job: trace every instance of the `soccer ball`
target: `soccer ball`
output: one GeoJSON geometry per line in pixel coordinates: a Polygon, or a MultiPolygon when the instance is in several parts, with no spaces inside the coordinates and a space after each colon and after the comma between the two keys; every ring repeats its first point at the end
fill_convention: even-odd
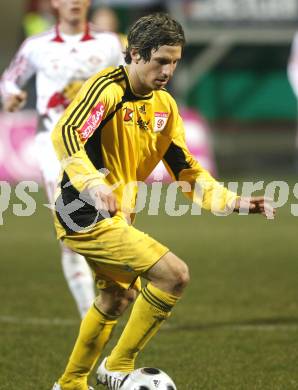
{"type": "Polygon", "coordinates": [[[135,370],[126,377],[120,387],[121,390],[177,390],[175,385],[171,378],[164,372],[156,368],[152,368],[146,367],[135,370]]]}

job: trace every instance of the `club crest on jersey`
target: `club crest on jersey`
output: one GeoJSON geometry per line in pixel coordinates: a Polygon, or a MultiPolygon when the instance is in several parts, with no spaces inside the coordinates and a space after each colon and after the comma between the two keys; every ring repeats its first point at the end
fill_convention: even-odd
{"type": "Polygon", "coordinates": [[[104,114],[104,107],[103,103],[99,102],[95,107],[93,107],[85,123],[79,132],[80,138],[83,141],[89,138],[94,132],[101,122],[104,114]]]}
{"type": "Polygon", "coordinates": [[[125,112],[124,117],[124,121],[129,122],[127,121],[132,121],[133,119],[133,110],[129,109],[131,108],[125,107],[124,110],[125,112]]]}
{"type": "Polygon", "coordinates": [[[154,115],[154,132],[158,132],[162,131],[165,127],[168,119],[169,114],[165,112],[155,112],[154,115]]]}

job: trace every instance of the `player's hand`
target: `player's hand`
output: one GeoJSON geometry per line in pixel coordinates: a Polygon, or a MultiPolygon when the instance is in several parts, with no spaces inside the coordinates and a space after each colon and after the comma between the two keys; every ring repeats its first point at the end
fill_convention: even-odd
{"type": "Polygon", "coordinates": [[[104,184],[100,184],[100,185],[93,187],[89,189],[89,193],[91,197],[95,204],[95,207],[105,218],[110,217],[115,215],[119,208],[117,202],[116,198],[112,191],[113,191],[113,188],[108,186],[104,184]]]}
{"type": "Polygon", "coordinates": [[[27,100],[27,94],[25,91],[21,91],[17,94],[15,94],[7,96],[4,100],[3,98],[3,107],[4,111],[10,112],[14,112],[21,109],[25,104],[27,100]]]}
{"type": "Polygon", "coordinates": [[[234,206],[234,211],[239,212],[241,212],[241,208],[243,210],[248,210],[249,213],[256,214],[260,214],[264,215],[267,219],[274,219],[275,214],[276,210],[272,205],[273,200],[269,198],[265,198],[264,196],[261,196],[257,197],[241,197],[236,199],[235,208],[234,206]]]}

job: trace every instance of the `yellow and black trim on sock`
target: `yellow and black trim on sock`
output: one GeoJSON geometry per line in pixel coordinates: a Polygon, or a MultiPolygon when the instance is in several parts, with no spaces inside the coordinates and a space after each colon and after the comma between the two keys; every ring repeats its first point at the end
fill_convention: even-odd
{"type": "Polygon", "coordinates": [[[146,287],[142,289],[141,294],[142,294],[144,299],[150,304],[160,310],[166,312],[170,312],[173,306],[167,304],[160,299],[158,297],[151,293],[150,289],[147,287],[146,287]]]}
{"type": "Polygon", "coordinates": [[[141,293],[145,301],[157,309],[162,312],[169,313],[170,313],[172,309],[179,299],[179,297],[173,295],[163,291],[156,287],[151,283],[148,283],[147,286],[142,289],[141,293]]]}

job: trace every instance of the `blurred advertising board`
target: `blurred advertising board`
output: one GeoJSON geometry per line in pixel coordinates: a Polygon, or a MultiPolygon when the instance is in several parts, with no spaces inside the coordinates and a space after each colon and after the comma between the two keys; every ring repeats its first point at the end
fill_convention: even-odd
{"type": "Polygon", "coordinates": [[[40,176],[35,157],[34,148],[34,138],[37,122],[37,118],[34,111],[25,110],[17,113],[0,113],[0,180],[5,180],[14,183],[18,182],[21,180],[33,180],[40,181],[40,176]]]}
{"type": "Polygon", "coordinates": [[[298,19],[298,0],[292,0],[223,0],[182,0],[182,8],[185,19],[187,22],[214,23],[235,24],[237,25],[245,23],[250,24],[264,24],[275,22],[279,22],[289,24],[297,23],[298,19]]]}
{"type": "MultiPolygon", "coordinates": [[[[16,183],[22,180],[34,180],[40,183],[41,179],[36,158],[34,138],[37,124],[37,117],[34,111],[29,110],[25,110],[17,113],[0,113],[0,180],[4,180],[12,183],[16,183]]],[[[190,150],[203,167],[215,174],[215,165],[212,148],[210,140],[210,132],[206,122],[199,115],[195,110],[184,109],[180,112],[184,120],[186,131],[186,140],[190,150]]],[[[169,176],[161,162],[148,180],[160,180],[169,181],[169,176]]]]}

